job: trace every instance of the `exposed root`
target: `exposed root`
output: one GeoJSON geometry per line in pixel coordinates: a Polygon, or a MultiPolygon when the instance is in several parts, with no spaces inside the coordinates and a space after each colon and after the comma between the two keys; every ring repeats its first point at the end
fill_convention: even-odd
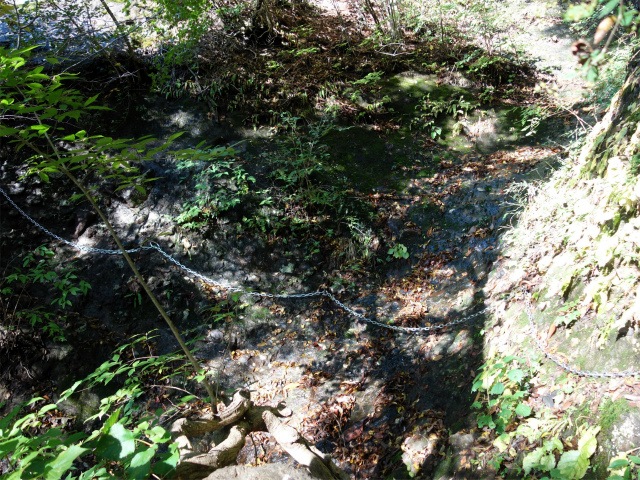
{"type": "Polygon", "coordinates": [[[249,391],[239,389],[234,395],[232,402],[223,412],[193,420],[183,418],[173,423],[170,430],[174,441],[178,443],[180,452],[180,461],[176,469],[175,478],[199,480],[205,478],[209,479],[222,478],[220,469],[225,469],[226,478],[231,478],[239,473],[227,472],[225,468],[233,464],[244,445],[246,434],[257,431],[267,431],[273,435],[282,448],[310,472],[311,478],[321,480],[346,480],[350,477],[333,464],[330,455],[325,455],[307,442],[294,428],[284,424],[278,417],[290,415],[289,409],[253,406],[249,391]],[[189,437],[198,436],[208,432],[219,430],[224,427],[230,427],[226,439],[203,454],[195,453],[189,437]]]}

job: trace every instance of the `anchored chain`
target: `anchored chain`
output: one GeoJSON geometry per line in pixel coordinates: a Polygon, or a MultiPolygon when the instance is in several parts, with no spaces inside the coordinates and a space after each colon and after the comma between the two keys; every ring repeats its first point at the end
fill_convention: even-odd
{"type": "MultiPolygon", "coordinates": [[[[352,316],[372,325],[404,333],[425,333],[469,322],[479,316],[492,310],[492,307],[487,307],[475,313],[458,319],[423,327],[405,327],[386,324],[369,318],[341,302],[332,294],[325,290],[307,293],[291,294],[273,294],[262,292],[256,292],[236,287],[224,285],[186,266],[162,250],[155,241],[149,245],[126,250],[127,253],[133,253],[145,250],[156,250],[166,259],[184,271],[207,284],[212,285],[230,292],[238,292],[255,297],[268,298],[295,299],[317,297],[326,297],[343,310],[352,316]]],[[[532,307],[530,297],[523,288],[525,309],[535,344],[542,354],[562,369],[577,376],[595,378],[620,378],[640,375],[640,371],[628,370],[617,372],[600,372],[580,370],[564,362],[557,356],[547,351],[544,345],[537,335],[537,329],[533,319],[532,307]]],[[[53,238],[71,247],[87,253],[99,253],[111,255],[119,255],[123,253],[119,250],[103,249],[83,246],[69,241],[53,233],[41,225],[27,214],[0,187],[0,192],[13,207],[36,227],[53,238]]]]}
{"type": "MultiPolygon", "coordinates": [[[[458,319],[423,327],[405,327],[387,324],[371,319],[347,306],[326,290],[306,293],[292,294],[273,294],[262,292],[256,292],[236,287],[225,285],[202,274],[188,267],[168,254],[155,242],[151,242],[150,245],[126,250],[127,253],[133,253],[145,250],[155,250],[167,260],[189,274],[208,284],[212,285],[230,292],[239,292],[254,297],[288,299],[295,299],[315,297],[326,297],[330,299],[339,307],[351,315],[369,324],[404,333],[424,333],[450,327],[470,321],[492,309],[488,307],[473,314],[458,319]]],[[[110,250],[83,246],[69,241],[53,233],[37,222],[28,215],[0,188],[0,192],[15,209],[34,225],[48,235],[65,244],[79,250],[89,253],[99,253],[113,255],[119,255],[123,253],[119,250],[110,250]]]]}
{"type": "Polygon", "coordinates": [[[525,305],[525,309],[531,329],[533,339],[537,347],[542,353],[546,357],[562,369],[577,376],[595,378],[622,378],[640,375],[640,371],[628,370],[617,372],[606,372],[584,371],[578,369],[562,361],[559,357],[548,352],[542,342],[538,337],[537,333],[537,329],[533,319],[532,307],[529,295],[523,290],[525,305]]]}
{"type": "MultiPolygon", "coordinates": [[[[27,214],[12,200],[2,188],[0,188],[0,192],[13,207],[34,225],[45,233],[59,241],[79,250],[90,253],[100,253],[114,255],[120,255],[123,253],[119,250],[100,249],[98,248],[88,247],[73,243],[53,233],[38,223],[27,214]]],[[[147,250],[153,248],[146,246],[136,248],[127,250],[125,251],[128,253],[135,253],[142,250],[147,250]]]]}

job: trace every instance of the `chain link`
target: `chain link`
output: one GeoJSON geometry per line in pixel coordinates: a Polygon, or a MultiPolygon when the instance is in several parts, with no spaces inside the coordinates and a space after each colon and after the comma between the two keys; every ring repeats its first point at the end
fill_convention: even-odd
{"type": "Polygon", "coordinates": [[[628,370],[617,372],[604,372],[586,371],[580,370],[562,361],[558,356],[554,355],[547,351],[542,341],[538,338],[536,326],[533,319],[532,307],[530,297],[524,289],[522,291],[524,297],[525,305],[525,309],[531,330],[532,337],[537,347],[542,353],[546,357],[562,369],[577,376],[593,378],[625,378],[640,375],[640,371],[628,370]]]}
{"type": "MultiPolygon", "coordinates": [[[[256,292],[223,284],[204,275],[188,267],[162,250],[158,243],[152,241],[150,245],[127,250],[128,253],[134,253],[143,250],[155,250],[167,260],[192,276],[199,279],[205,283],[230,292],[238,292],[255,297],[278,299],[296,299],[316,297],[325,297],[330,299],[339,307],[351,315],[369,324],[395,331],[406,333],[425,333],[469,322],[479,316],[491,310],[491,306],[468,316],[442,323],[421,327],[405,327],[387,324],[369,318],[357,312],[343,303],[326,290],[306,293],[292,294],[273,294],[262,292],[256,292]]],[[[62,238],[42,226],[28,215],[0,188],[0,192],[12,206],[34,225],[48,235],[65,244],[84,252],[117,255],[123,253],[119,250],[101,249],[79,245],[62,238]]]]}
{"type": "MultiPolygon", "coordinates": [[[[121,255],[122,253],[119,249],[113,250],[88,247],[73,243],[53,233],[41,225],[33,219],[20,208],[8,195],[1,187],[0,192],[13,207],[34,225],[45,233],[59,241],[79,250],[89,253],[99,253],[113,255],[121,255]]],[[[145,246],[132,249],[126,250],[127,253],[135,253],[144,250],[151,249],[151,247],[145,246]]]]}
{"type": "MultiPolygon", "coordinates": [[[[425,333],[469,322],[479,316],[492,310],[492,307],[487,307],[475,313],[458,319],[423,327],[405,327],[387,324],[371,319],[347,306],[326,290],[299,294],[273,294],[262,292],[256,292],[223,284],[204,275],[186,266],[165,252],[155,241],[149,244],[151,245],[125,250],[129,253],[134,253],[144,250],[156,250],[167,260],[194,277],[206,283],[231,292],[238,292],[255,297],[279,299],[295,299],[317,297],[326,297],[343,310],[352,316],[372,325],[404,333],[425,333]]],[[[537,334],[537,329],[533,319],[532,307],[530,297],[523,287],[522,291],[525,303],[525,309],[535,345],[543,355],[562,369],[577,376],[593,378],[622,378],[640,375],[640,371],[628,370],[617,372],[600,372],[580,370],[564,362],[557,356],[548,352],[537,334]]],[[[112,255],[119,255],[123,253],[119,250],[103,249],[79,245],[62,238],[48,230],[33,219],[27,214],[0,188],[0,192],[13,207],[36,227],[53,238],[73,248],[89,253],[98,253],[112,255]]]]}

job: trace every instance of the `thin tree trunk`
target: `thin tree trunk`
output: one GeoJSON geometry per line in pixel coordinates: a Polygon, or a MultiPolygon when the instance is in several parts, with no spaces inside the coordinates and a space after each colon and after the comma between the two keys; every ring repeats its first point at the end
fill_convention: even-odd
{"type": "MultiPolygon", "coordinates": [[[[91,194],[82,184],[64,165],[57,148],[46,131],[44,135],[59,162],[60,171],[66,175],[80,190],[87,199],[103,221],[122,254],[132,270],[136,278],[156,308],[171,330],[174,336],[190,362],[196,374],[200,371],[200,367],[182,338],[178,330],[156,297],[153,293],[124,247],[106,215],[102,211],[91,194]]],[[[205,378],[202,382],[206,390],[210,397],[212,407],[214,414],[217,410],[217,399],[210,384],[205,378]]],[[[36,146],[30,145],[35,151],[44,155],[36,146]]],[[[43,125],[38,114],[36,116],[39,125],[43,125]]]]}

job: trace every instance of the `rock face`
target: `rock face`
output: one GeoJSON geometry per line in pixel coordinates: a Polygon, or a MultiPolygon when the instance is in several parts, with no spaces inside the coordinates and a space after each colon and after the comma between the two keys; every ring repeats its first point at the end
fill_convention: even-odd
{"type": "Polygon", "coordinates": [[[205,480],[229,480],[233,479],[242,480],[315,480],[312,476],[303,470],[297,470],[290,466],[279,465],[275,464],[269,464],[256,467],[246,466],[231,466],[217,471],[207,476],[205,480]]]}
{"type": "Polygon", "coordinates": [[[614,421],[611,426],[600,434],[600,445],[593,463],[594,463],[598,475],[606,473],[605,467],[610,463],[611,459],[623,457],[628,453],[637,454],[636,448],[640,445],[640,412],[636,409],[629,410],[627,403],[623,401],[624,403],[624,413],[617,415],[617,419],[614,411],[614,421]]]}
{"type": "Polygon", "coordinates": [[[620,452],[628,451],[638,447],[640,444],[640,415],[637,411],[623,415],[613,426],[610,435],[611,435],[610,439],[612,450],[620,452]]]}
{"type": "Polygon", "coordinates": [[[640,109],[636,101],[640,93],[640,61],[636,52],[634,59],[628,66],[628,73],[627,80],[622,88],[614,97],[607,113],[601,122],[596,125],[590,135],[587,143],[583,149],[579,160],[580,164],[584,164],[588,173],[595,175],[603,175],[607,170],[609,160],[617,156],[628,161],[638,153],[640,137],[640,120],[637,113],[640,109]]]}

